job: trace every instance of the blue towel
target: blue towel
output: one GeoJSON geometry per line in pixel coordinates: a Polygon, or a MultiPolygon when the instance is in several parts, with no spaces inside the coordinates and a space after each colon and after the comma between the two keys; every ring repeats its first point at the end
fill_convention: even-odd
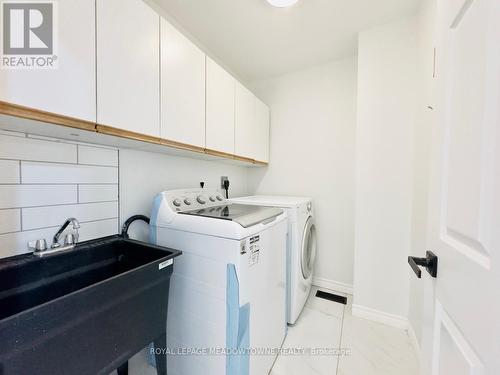
{"type": "Polygon", "coordinates": [[[239,307],[239,283],[237,277],[235,266],[232,264],[227,264],[227,271],[226,308],[227,317],[226,338],[226,346],[228,350],[234,351],[238,354],[228,354],[226,362],[226,375],[249,375],[249,347],[250,341],[249,334],[250,306],[248,303],[243,306],[239,307]]]}
{"type": "Polygon", "coordinates": [[[154,353],[154,345],[152,342],[148,347],[148,354],[147,358],[148,360],[148,364],[153,367],[156,368],[156,361],[154,353]]]}

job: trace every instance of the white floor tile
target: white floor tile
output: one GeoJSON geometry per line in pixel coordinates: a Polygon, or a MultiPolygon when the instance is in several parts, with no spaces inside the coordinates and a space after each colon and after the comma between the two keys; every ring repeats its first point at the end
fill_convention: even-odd
{"type": "Polygon", "coordinates": [[[343,329],[341,346],[350,350],[350,355],[341,358],[339,364],[338,375],[418,375],[418,365],[416,356],[406,331],[387,326],[382,324],[351,316],[352,315],[348,306],[344,318],[343,329]]]}
{"type": "MultiPolygon", "coordinates": [[[[345,356],[331,355],[315,355],[309,352],[303,355],[283,355],[278,358],[272,370],[270,375],[418,375],[418,369],[417,360],[408,336],[406,332],[401,330],[352,316],[351,312],[352,296],[347,296],[349,301],[346,305],[314,297],[318,288],[313,288],[311,294],[301,315],[295,325],[289,328],[283,347],[288,350],[297,349],[341,348],[349,350],[349,354],[345,356]]],[[[155,369],[149,366],[146,359],[146,352],[142,351],[132,358],[129,363],[130,375],[147,375],[156,374],[155,369]]]]}
{"type": "Polygon", "coordinates": [[[315,297],[317,288],[314,288],[297,322],[293,327],[289,327],[288,335],[283,346],[284,349],[303,349],[307,351],[305,355],[283,355],[278,358],[270,375],[306,375],[310,374],[329,375],[335,375],[337,367],[338,357],[334,351],[340,347],[340,343],[344,305],[315,297]],[[317,350],[325,350],[322,354],[317,350]]]}
{"type": "Polygon", "coordinates": [[[279,357],[270,375],[418,375],[418,369],[417,360],[408,336],[405,331],[351,316],[352,296],[319,288],[313,287],[305,308],[296,325],[290,328],[284,344],[284,348],[309,348],[330,347],[348,350],[348,354],[344,356],[315,356],[311,355],[293,356],[283,356],[279,357]],[[318,289],[347,297],[347,305],[314,297],[318,289]]]}

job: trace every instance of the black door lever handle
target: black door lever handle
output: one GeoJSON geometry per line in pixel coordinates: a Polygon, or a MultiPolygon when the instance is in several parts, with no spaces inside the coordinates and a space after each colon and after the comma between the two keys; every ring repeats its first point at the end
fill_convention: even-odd
{"type": "Polygon", "coordinates": [[[426,258],[421,258],[409,256],[408,258],[408,262],[411,267],[418,278],[421,278],[421,271],[419,266],[425,267],[429,273],[432,277],[436,278],[437,274],[438,262],[438,258],[432,251],[426,251],[426,258]]]}

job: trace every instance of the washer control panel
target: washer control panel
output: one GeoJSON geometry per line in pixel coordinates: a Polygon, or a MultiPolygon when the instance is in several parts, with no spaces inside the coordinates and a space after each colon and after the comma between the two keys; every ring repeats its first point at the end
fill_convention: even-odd
{"type": "Polygon", "coordinates": [[[220,192],[203,189],[188,189],[184,190],[164,191],[168,203],[171,209],[176,212],[187,211],[223,205],[227,201],[220,192]]]}

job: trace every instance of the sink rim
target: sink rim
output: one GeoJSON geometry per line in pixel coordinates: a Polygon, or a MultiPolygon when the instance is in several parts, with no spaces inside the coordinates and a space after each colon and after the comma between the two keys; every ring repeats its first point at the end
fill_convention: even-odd
{"type": "Polygon", "coordinates": [[[11,319],[15,319],[23,314],[29,313],[36,309],[62,299],[73,295],[115,279],[150,266],[157,263],[161,263],[174,258],[182,254],[182,251],[128,238],[125,238],[118,234],[109,236],[96,238],[78,243],[72,250],[53,254],[41,258],[29,253],[22,254],[0,259],[0,271],[3,269],[13,268],[34,262],[66,255],[76,251],[88,251],[90,247],[94,247],[100,243],[105,244],[116,241],[122,241],[126,243],[133,243],[138,245],[152,248],[156,250],[166,251],[170,252],[170,254],[126,271],[76,290],[39,304],[6,317],[0,320],[0,326],[11,319]]]}

